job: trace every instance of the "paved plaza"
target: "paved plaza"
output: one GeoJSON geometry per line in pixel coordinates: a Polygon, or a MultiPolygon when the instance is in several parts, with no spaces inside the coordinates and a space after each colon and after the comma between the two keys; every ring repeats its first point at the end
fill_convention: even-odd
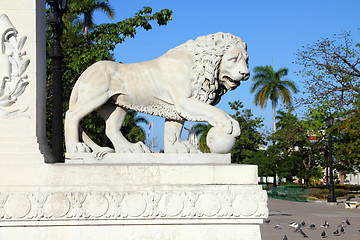
{"type": "Polygon", "coordinates": [[[329,205],[325,202],[295,202],[269,198],[268,202],[269,212],[269,223],[265,223],[261,225],[262,240],[283,240],[286,234],[288,240],[304,239],[304,238],[299,231],[294,232],[294,228],[289,226],[290,223],[295,222],[300,223],[304,221],[305,225],[301,227],[302,231],[309,237],[306,239],[325,239],[360,240],[360,209],[345,209],[344,202],[339,200],[337,205],[329,205]],[[337,237],[334,233],[338,228],[340,232],[339,224],[346,220],[347,218],[351,225],[344,224],[344,233],[340,233],[337,237]],[[324,224],[326,219],[329,223],[329,227],[325,229],[320,226],[324,224]],[[308,229],[311,224],[315,225],[316,229],[312,230],[308,229]],[[321,237],[321,233],[325,230],[327,238],[321,237]],[[279,224],[279,229],[274,227],[279,224]]]}

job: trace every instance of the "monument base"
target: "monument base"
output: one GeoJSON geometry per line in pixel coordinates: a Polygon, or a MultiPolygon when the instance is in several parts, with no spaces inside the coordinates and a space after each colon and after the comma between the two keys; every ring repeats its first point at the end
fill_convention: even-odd
{"type": "Polygon", "coordinates": [[[245,239],[261,239],[260,229],[259,225],[268,217],[267,195],[257,183],[257,167],[249,165],[213,164],[141,164],[77,164],[47,164],[41,163],[22,166],[11,161],[6,164],[2,161],[7,168],[0,167],[1,180],[0,185],[0,234],[5,239],[143,239],[245,239]]]}
{"type": "Polygon", "coordinates": [[[54,240],[63,239],[76,239],[97,240],[101,239],[108,240],[117,239],[126,240],[130,239],[143,240],[147,239],[172,240],[180,240],[184,239],[188,240],[197,239],[202,239],[213,240],[217,239],[221,240],[228,239],[238,240],[261,239],[259,227],[255,225],[227,224],[221,224],[217,223],[213,224],[205,224],[157,225],[153,224],[149,225],[138,223],[142,225],[125,225],[110,224],[100,225],[94,224],[82,226],[59,226],[47,228],[34,227],[1,229],[6,233],[1,235],[5,239],[50,239],[54,240]]]}

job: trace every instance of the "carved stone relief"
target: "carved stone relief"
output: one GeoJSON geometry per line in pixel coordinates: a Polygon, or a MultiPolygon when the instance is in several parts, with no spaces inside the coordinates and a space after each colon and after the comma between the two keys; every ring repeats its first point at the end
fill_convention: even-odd
{"type": "Polygon", "coordinates": [[[185,218],[193,219],[200,218],[204,219],[211,218],[266,218],[268,214],[265,191],[230,191],[224,190],[199,192],[190,190],[188,191],[147,191],[125,192],[72,192],[0,193],[0,220],[37,220],[86,219],[140,219],[185,218]]]}
{"type": "Polygon", "coordinates": [[[17,31],[12,24],[6,14],[2,14],[0,17],[0,85],[0,118],[8,118],[29,117],[29,115],[25,113],[27,111],[28,107],[24,109],[9,109],[9,107],[13,105],[24,92],[29,82],[25,81],[28,77],[25,72],[31,60],[23,57],[27,54],[23,49],[23,48],[27,38],[26,36],[21,37],[20,40],[17,40],[17,31]]]}

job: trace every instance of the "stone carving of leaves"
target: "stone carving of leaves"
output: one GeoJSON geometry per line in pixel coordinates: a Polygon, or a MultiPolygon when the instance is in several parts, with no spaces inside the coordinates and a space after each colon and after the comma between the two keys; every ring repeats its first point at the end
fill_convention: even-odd
{"type": "Polygon", "coordinates": [[[124,197],[124,194],[116,192],[117,193],[105,193],[104,197],[105,195],[109,201],[109,205],[110,203],[109,209],[106,214],[105,217],[107,218],[111,218],[116,219],[120,217],[125,215],[122,211],[120,205],[121,207],[121,203],[124,197]]]}
{"type": "Polygon", "coordinates": [[[27,217],[30,219],[37,218],[35,219],[39,220],[45,216],[43,207],[49,195],[48,193],[43,193],[37,192],[39,193],[32,193],[28,194],[28,196],[32,204],[31,211],[28,215],[27,217]]]}
{"type": "Polygon", "coordinates": [[[160,199],[162,194],[161,195],[155,192],[145,192],[142,194],[145,199],[146,199],[147,205],[147,207],[145,211],[142,215],[144,217],[150,217],[154,218],[158,216],[159,216],[160,212],[158,208],[158,203],[160,199]]]}
{"type": "Polygon", "coordinates": [[[10,195],[7,195],[0,193],[0,219],[7,218],[8,218],[8,217],[4,209],[4,206],[9,196],[10,195]]]}
{"type": "Polygon", "coordinates": [[[228,191],[224,191],[226,192],[220,192],[217,194],[220,199],[222,203],[222,206],[219,213],[216,215],[220,217],[226,217],[228,218],[234,215],[234,210],[232,206],[232,203],[234,199],[234,194],[228,191]]]}
{"type": "Polygon", "coordinates": [[[71,208],[67,216],[69,218],[76,218],[78,219],[84,217],[86,218],[87,216],[82,208],[82,204],[83,204],[88,194],[88,193],[79,192],[71,193],[71,192],[67,194],[67,195],[70,200],[71,204],[71,208]]]}
{"type": "Polygon", "coordinates": [[[179,195],[183,198],[184,202],[184,208],[181,214],[179,215],[182,217],[193,217],[197,216],[197,210],[195,206],[196,202],[198,199],[201,193],[189,192],[183,192],[179,195]]]}
{"type": "MultiPolygon", "coordinates": [[[[11,72],[9,77],[7,73],[5,76],[0,76],[1,81],[0,88],[0,107],[8,107],[12,105],[17,101],[18,97],[22,95],[25,91],[26,87],[29,83],[23,80],[28,78],[28,76],[24,74],[27,68],[30,63],[30,59],[22,59],[26,55],[26,51],[22,51],[27,38],[26,36],[21,37],[19,41],[16,40],[17,34],[16,29],[10,28],[7,33],[7,36],[2,40],[5,48],[3,54],[8,56],[7,61],[4,57],[2,64],[11,64],[11,72]]],[[[28,117],[30,116],[24,113],[28,110],[28,106],[24,109],[7,110],[0,108],[0,117],[5,118],[9,118],[28,117]]],[[[11,25],[10,21],[8,25],[11,25]]]]}
{"type": "Polygon", "coordinates": [[[255,196],[258,200],[259,201],[260,205],[257,212],[254,214],[256,218],[257,217],[262,217],[267,218],[269,213],[269,212],[267,204],[267,195],[266,191],[261,191],[253,194],[255,195],[255,196]]]}

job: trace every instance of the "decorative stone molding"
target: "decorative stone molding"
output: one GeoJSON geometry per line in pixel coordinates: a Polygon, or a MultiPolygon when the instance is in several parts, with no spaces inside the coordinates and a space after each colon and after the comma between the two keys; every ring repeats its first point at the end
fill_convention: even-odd
{"type": "Polygon", "coordinates": [[[266,218],[268,214],[267,204],[266,200],[267,196],[265,191],[222,190],[214,191],[204,191],[198,192],[193,190],[185,191],[135,191],[113,192],[52,192],[0,193],[0,220],[35,220],[88,219],[169,219],[173,218],[192,219],[223,219],[266,218]]]}
{"type": "Polygon", "coordinates": [[[25,74],[24,74],[27,68],[30,63],[30,59],[24,59],[26,52],[23,48],[27,38],[26,36],[21,37],[19,41],[17,39],[17,31],[12,24],[6,14],[2,14],[0,17],[0,56],[0,118],[8,118],[29,117],[29,115],[25,114],[28,108],[22,109],[15,109],[10,110],[9,107],[14,104],[17,100],[24,92],[29,82],[23,81],[29,77],[25,74]]]}

